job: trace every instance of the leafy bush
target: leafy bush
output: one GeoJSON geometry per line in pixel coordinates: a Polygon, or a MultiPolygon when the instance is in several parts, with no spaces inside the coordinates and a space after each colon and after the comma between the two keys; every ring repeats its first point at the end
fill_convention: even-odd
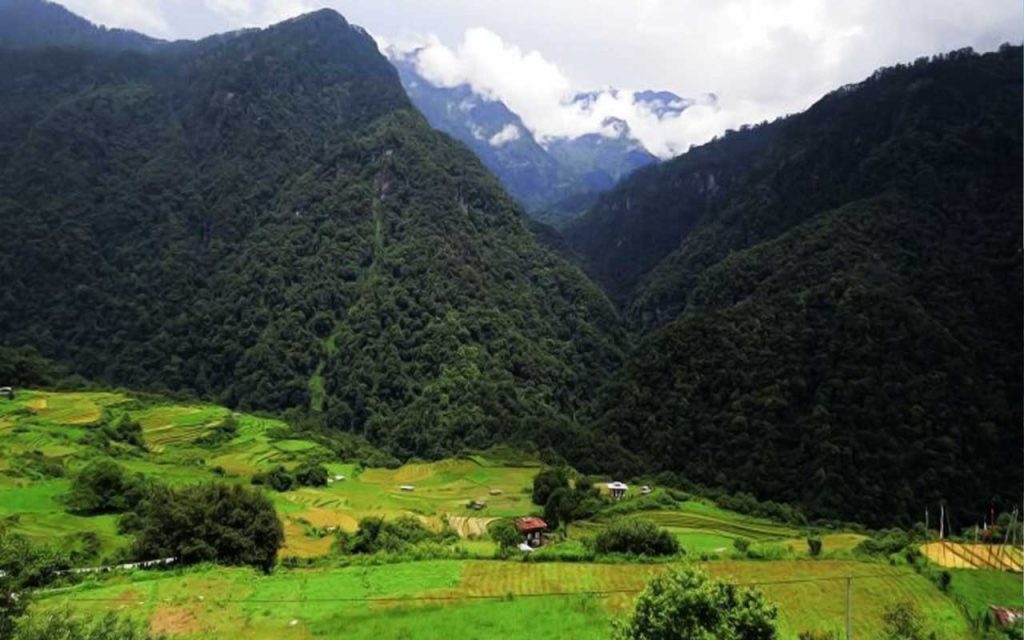
{"type": "Polygon", "coordinates": [[[774,640],[776,636],[775,621],[777,614],[775,607],[765,601],[760,592],[709,579],[705,572],[692,568],[683,568],[655,576],[637,599],[632,613],[624,621],[616,621],[613,636],[616,640],[656,640],[678,638],[748,640],[774,640]]]}
{"type": "Polygon", "coordinates": [[[123,519],[126,529],[135,534],[134,555],[140,559],[175,557],[182,563],[209,561],[230,565],[252,565],[267,571],[274,565],[277,552],[284,540],[283,528],[272,503],[262,492],[237,485],[213,483],[176,488],[159,488],[140,504],[134,517],[123,519]]]}
{"type": "Polygon", "coordinates": [[[269,472],[261,472],[253,475],[251,483],[255,485],[267,485],[279,492],[284,492],[290,490],[295,483],[293,476],[282,466],[278,465],[269,472]]]}
{"type": "Polygon", "coordinates": [[[45,586],[57,579],[59,571],[68,569],[71,565],[70,559],[64,554],[48,548],[34,545],[24,536],[12,533],[0,522],[0,638],[9,638],[13,632],[16,618],[24,613],[28,607],[30,596],[29,590],[45,586]]]}
{"type": "Polygon", "coordinates": [[[100,448],[111,454],[111,443],[117,442],[144,450],[147,449],[141,424],[134,420],[126,413],[115,417],[108,414],[84,436],[83,442],[100,448]]]}
{"type": "Polygon", "coordinates": [[[300,464],[293,472],[289,472],[285,467],[278,465],[269,472],[256,473],[251,479],[251,483],[257,485],[267,485],[279,492],[284,492],[298,486],[326,486],[329,474],[326,468],[317,463],[307,461],[300,464]]]}
{"type": "Polygon", "coordinates": [[[339,530],[336,535],[335,550],[342,553],[361,554],[371,554],[381,552],[393,553],[407,551],[412,547],[428,543],[433,544],[448,544],[458,540],[458,535],[448,527],[439,532],[435,532],[426,527],[420,520],[412,516],[402,516],[390,521],[378,517],[366,517],[360,520],[356,534],[350,534],[339,530]]]}
{"type": "Polygon", "coordinates": [[[808,552],[813,557],[817,557],[822,553],[823,547],[823,542],[821,538],[813,536],[807,538],[808,552]]]}
{"type": "Polygon", "coordinates": [[[680,552],[677,540],[667,531],[659,528],[649,521],[635,518],[627,518],[614,521],[597,535],[594,541],[594,548],[599,553],[622,553],[638,555],[655,556],[672,555],[680,552]]]}
{"type": "Polygon", "coordinates": [[[880,531],[860,542],[854,549],[854,553],[877,556],[887,556],[899,553],[909,549],[916,549],[916,543],[918,539],[917,533],[894,528],[880,531]]]}
{"type": "Polygon", "coordinates": [[[236,419],[233,414],[229,414],[223,421],[213,427],[210,431],[194,441],[195,445],[211,448],[216,447],[231,441],[238,435],[238,424],[236,419]]]}
{"type": "Polygon", "coordinates": [[[516,528],[514,522],[509,519],[500,519],[491,523],[488,527],[488,533],[490,537],[501,549],[505,550],[515,548],[522,541],[522,537],[516,528]]]}
{"type": "Polygon", "coordinates": [[[309,462],[304,462],[297,467],[294,471],[294,477],[297,484],[303,486],[310,486],[314,487],[327,485],[328,477],[328,472],[326,468],[320,464],[309,462]]]}
{"type": "Polygon", "coordinates": [[[86,514],[120,513],[132,510],[149,495],[152,485],[139,474],[130,474],[111,460],[101,459],[90,463],[77,473],[73,479],[70,493],[66,498],[66,504],[71,511],[86,514]]]}
{"type": "Polygon", "coordinates": [[[733,544],[734,548],[740,553],[745,554],[750,549],[751,543],[750,539],[742,538],[743,537],[734,539],[733,544]]]}
{"type": "Polygon", "coordinates": [[[883,619],[885,631],[885,640],[925,640],[924,624],[920,613],[912,601],[903,601],[888,606],[883,613],[883,619]]]}

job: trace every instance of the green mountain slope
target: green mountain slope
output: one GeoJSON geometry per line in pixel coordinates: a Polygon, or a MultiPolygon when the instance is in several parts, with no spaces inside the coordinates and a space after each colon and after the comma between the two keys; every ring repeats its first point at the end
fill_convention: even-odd
{"type": "Polygon", "coordinates": [[[732,135],[623,183],[587,216],[572,239],[598,276],[623,298],[635,322],[648,329],[646,340],[604,392],[593,414],[598,428],[614,432],[634,451],[693,480],[802,504],[815,513],[879,524],[917,519],[927,501],[949,500],[956,515],[981,513],[989,502],[1015,495],[1020,486],[1022,309],[1021,279],[1021,48],[1008,47],[982,57],[964,51],[878,72],[866,82],[831,94],[803,114],[732,135]],[[594,250],[611,246],[617,229],[629,227],[624,241],[611,252],[594,250]],[[642,268],[616,278],[614,264],[636,265],[642,268]],[[676,239],[646,243],[662,230],[676,239]]]}
{"type": "Polygon", "coordinates": [[[274,410],[308,406],[334,427],[364,433],[401,454],[434,455],[514,437],[556,438],[571,426],[570,416],[618,361],[616,312],[583,274],[534,242],[522,214],[468,150],[432,130],[410,105],[393,69],[367,34],[331,11],[321,11],[269,28],[174,45],[153,53],[51,49],[0,50],[0,281],[0,335],[6,345],[30,345],[90,377],[151,389],[189,390],[234,406],[274,410]]]}

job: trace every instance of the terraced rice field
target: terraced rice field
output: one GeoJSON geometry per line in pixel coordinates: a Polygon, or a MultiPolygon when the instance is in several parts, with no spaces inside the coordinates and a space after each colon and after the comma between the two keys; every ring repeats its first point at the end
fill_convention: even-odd
{"type": "Polygon", "coordinates": [[[144,436],[148,446],[155,452],[163,451],[166,447],[187,444],[199,438],[211,428],[225,419],[231,413],[226,409],[212,405],[182,406],[174,405],[170,406],[158,406],[139,411],[130,412],[130,415],[142,425],[144,436]]]}
{"type": "MultiPolygon", "coordinates": [[[[65,462],[68,477],[89,459],[103,454],[87,443],[87,436],[108,409],[113,414],[125,413],[141,424],[148,451],[129,452],[117,460],[123,467],[172,485],[213,480],[247,483],[253,474],[281,465],[290,467],[307,458],[329,460],[332,453],[312,441],[289,436],[287,424],[279,420],[237,413],[238,436],[212,450],[194,444],[229,415],[228,409],[206,404],[141,403],[124,394],[83,392],[59,393],[25,390],[12,402],[0,401],[0,509],[0,517],[18,515],[11,527],[42,542],[57,542],[83,530],[100,534],[105,551],[126,543],[106,521],[68,516],[61,501],[69,486],[68,478],[39,479],[19,476],[15,469],[21,458],[34,450],[65,462]]],[[[439,527],[447,516],[488,518],[523,514],[532,509],[528,493],[537,464],[519,460],[509,467],[480,455],[467,459],[412,464],[396,469],[359,469],[351,464],[327,463],[329,474],[346,478],[322,488],[302,488],[285,493],[270,493],[286,526],[287,542],[282,554],[308,557],[327,553],[331,541],[311,531],[334,526],[354,531],[359,518],[370,515],[389,517],[412,513],[439,527]],[[484,512],[469,511],[465,504],[472,500],[484,500],[488,506],[484,512]],[[402,484],[416,485],[412,493],[400,490],[402,484]]],[[[479,529],[473,523],[464,527],[467,535],[479,529]]]]}
{"type": "Polygon", "coordinates": [[[957,543],[946,541],[936,541],[921,546],[921,552],[932,562],[946,568],[965,569],[987,569],[1020,573],[1024,570],[1024,552],[1021,548],[1010,545],[957,543]]]}
{"type": "MultiPolygon", "coordinates": [[[[154,628],[184,638],[215,637],[229,634],[238,638],[322,637],[435,639],[460,635],[470,637],[536,638],[539,628],[547,638],[608,638],[612,618],[627,612],[635,595],[653,574],[666,568],[661,565],[571,564],[482,561],[431,561],[391,565],[311,570],[279,570],[269,577],[240,569],[197,570],[180,575],[152,574],[118,578],[115,583],[85,585],[44,598],[37,607],[64,605],[120,609],[148,619],[154,628]]],[[[765,562],[721,562],[704,565],[713,575],[743,583],[761,583],[761,589],[779,606],[781,639],[792,640],[802,629],[839,629],[844,621],[846,596],[844,577],[854,575],[854,637],[879,638],[883,607],[897,599],[911,599],[928,614],[929,631],[946,640],[966,637],[967,625],[955,605],[924,578],[908,570],[853,562],[803,561],[765,562]]]]}

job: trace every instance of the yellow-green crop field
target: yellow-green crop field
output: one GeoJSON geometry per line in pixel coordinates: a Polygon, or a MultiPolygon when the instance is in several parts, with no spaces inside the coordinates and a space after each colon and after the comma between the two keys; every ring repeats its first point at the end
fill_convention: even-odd
{"type": "MultiPolygon", "coordinates": [[[[655,572],[666,570],[663,564],[530,563],[477,560],[442,560],[386,565],[280,570],[267,577],[250,570],[207,567],[176,573],[135,574],[46,595],[39,607],[69,606],[90,610],[114,609],[146,618],[154,629],[190,638],[212,637],[263,638],[451,638],[536,638],[538,633],[553,638],[608,638],[612,618],[627,611],[635,595],[655,572]]],[[[969,637],[966,622],[954,603],[925,578],[908,569],[848,561],[791,560],[771,562],[722,560],[703,564],[712,575],[746,584],[756,583],[779,608],[781,638],[792,639],[803,629],[840,630],[845,623],[846,577],[853,576],[853,627],[856,638],[881,637],[882,611],[895,599],[912,599],[928,616],[928,631],[949,639],[969,637]]]]}
{"type": "MultiPolygon", "coordinates": [[[[181,638],[235,637],[242,638],[608,638],[612,619],[627,612],[639,590],[664,564],[507,561],[490,559],[495,548],[485,535],[491,519],[536,513],[529,491],[540,464],[509,453],[493,452],[434,462],[411,462],[395,469],[369,468],[334,458],[332,452],[275,418],[236,413],[237,436],[214,446],[198,442],[233,414],[220,406],[139,399],[126,393],[92,392],[59,393],[21,390],[14,401],[0,400],[0,516],[5,526],[42,544],[72,546],[81,532],[95,532],[104,555],[111,556],[131,542],[117,531],[117,515],[86,517],[68,513],[63,502],[76,471],[99,455],[113,455],[122,466],[168,484],[216,481],[250,484],[253,474],[281,465],[290,468],[307,459],[323,461],[332,479],[326,487],[304,487],[280,493],[267,489],[285,526],[286,540],[279,557],[318,558],[314,567],[288,569],[281,564],[268,576],[246,569],[211,566],[90,576],[73,587],[38,594],[37,608],[68,606],[92,613],[110,609],[146,620],[153,629],[181,638]],[[331,527],[354,530],[360,518],[373,515],[389,518],[410,514],[435,527],[447,522],[465,537],[461,544],[471,558],[347,566],[331,554],[331,527]],[[90,443],[90,431],[124,413],[141,425],[147,450],[117,444],[105,454],[90,443]],[[481,511],[468,508],[471,500],[487,503],[481,511]],[[40,462],[58,462],[59,474],[40,462]]],[[[942,593],[930,579],[904,566],[862,560],[851,551],[864,536],[841,530],[824,535],[825,558],[809,559],[803,532],[788,525],[726,511],[708,501],[693,499],[677,505],[628,514],[649,519],[674,534],[692,562],[699,562],[712,576],[758,587],[778,606],[781,637],[788,639],[805,630],[841,631],[845,624],[848,578],[852,577],[852,622],[856,638],[880,638],[883,608],[899,600],[912,600],[928,619],[928,631],[948,640],[970,637],[965,611],[984,611],[988,604],[1017,605],[1011,577],[997,572],[956,572],[951,593],[942,593]],[[757,548],[776,552],[759,561],[735,559],[734,542],[742,537],[757,548]]],[[[609,525],[599,518],[571,526],[573,544],[609,525]]]]}

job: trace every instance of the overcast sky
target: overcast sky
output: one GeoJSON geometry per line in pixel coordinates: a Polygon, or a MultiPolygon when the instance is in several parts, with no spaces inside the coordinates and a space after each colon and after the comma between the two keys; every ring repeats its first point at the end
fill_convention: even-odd
{"type": "Polygon", "coordinates": [[[718,104],[693,107],[676,118],[658,119],[632,103],[632,93],[606,98],[598,115],[623,116],[648,148],[665,157],[732,127],[802,110],[832,88],[867,77],[875,68],[965,46],[985,51],[1007,41],[1019,43],[1024,33],[1024,4],[1017,0],[184,0],[65,0],[62,4],[97,23],[134,29],[162,38],[195,38],[226,30],[265,25],[324,6],[334,8],[388,45],[429,47],[424,70],[436,81],[447,83],[469,82],[479,91],[504,100],[538,136],[573,135],[600,125],[599,117],[567,109],[565,100],[575,92],[612,86],[627,90],[667,90],[688,98],[717,94],[718,104]]]}

